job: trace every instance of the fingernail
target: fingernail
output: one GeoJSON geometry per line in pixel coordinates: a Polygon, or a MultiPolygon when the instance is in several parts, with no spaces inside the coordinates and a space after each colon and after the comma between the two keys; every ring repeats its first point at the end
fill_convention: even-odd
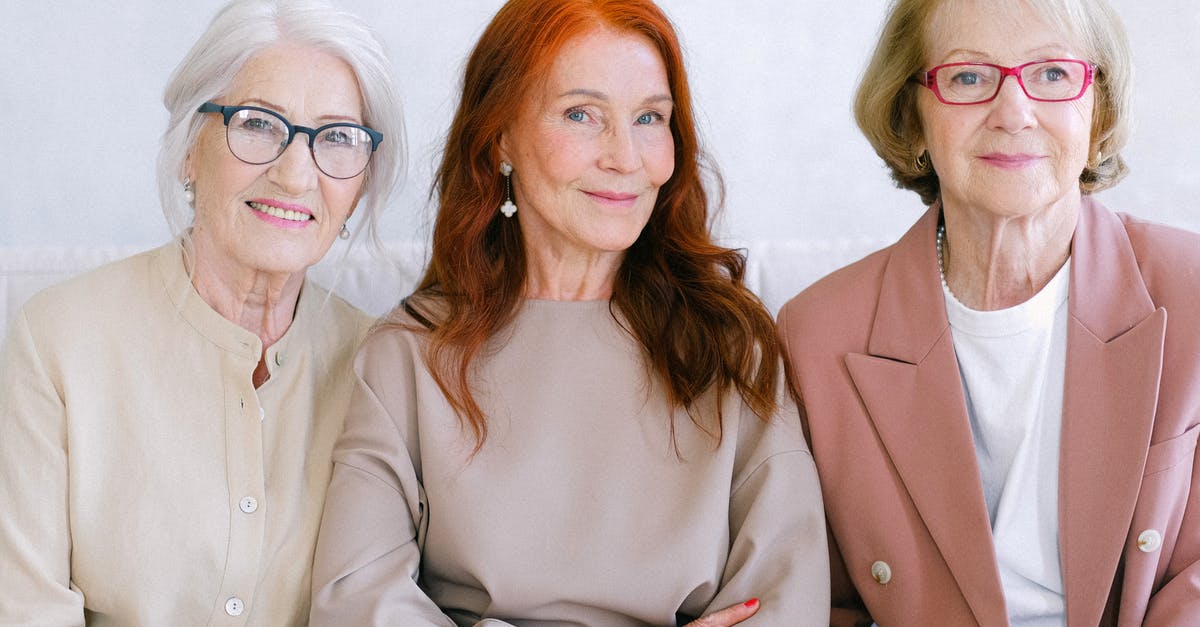
{"type": "Polygon", "coordinates": [[[759,600],[757,598],[753,598],[742,604],[747,608],[751,608],[755,607],[759,604],[759,600]]]}

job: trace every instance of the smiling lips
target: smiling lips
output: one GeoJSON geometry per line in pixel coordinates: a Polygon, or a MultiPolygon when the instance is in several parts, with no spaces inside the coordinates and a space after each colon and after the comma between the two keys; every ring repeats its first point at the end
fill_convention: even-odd
{"type": "Polygon", "coordinates": [[[280,206],[259,201],[250,201],[246,203],[253,211],[254,215],[265,221],[287,228],[300,228],[307,225],[307,223],[313,220],[313,215],[306,209],[296,206],[280,206]]]}
{"type": "Polygon", "coordinates": [[[639,196],[637,194],[608,191],[585,191],[584,193],[592,200],[600,204],[614,207],[627,208],[634,206],[639,196]]]}
{"type": "Polygon", "coordinates": [[[1015,170],[1021,169],[1034,164],[1043,158],[1035,154],[1019,153],[1006,153],[994,152],[981,155],[978,158],[988,164],[1002,169],[1015,170]]]}

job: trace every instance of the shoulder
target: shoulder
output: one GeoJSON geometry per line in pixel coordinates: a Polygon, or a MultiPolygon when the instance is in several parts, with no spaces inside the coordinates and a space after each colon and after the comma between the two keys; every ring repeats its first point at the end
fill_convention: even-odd
{"type": "Polygon", "coordinates": [[[820,279],[788,301],[781,309],[777,320],[786,342],[790,333],[806,334],[811,330],[821,330],[825,332],[856,324],[868,323],[875,312],[884,272],[891,257],[894,245],[873,253],[820,279]]]}
{"type": "Polygon", "coordinates": [[[377,377],[382,379],[397,378],[415,373],[422,363],[428,332],[417,319],[403,312],[402,306],[387,315],[370,329],[358,350],[354,362],[355,369],[365,381],[377,377]]]}
{"type": "Polygon", "coordinates": [[[435,329],[448,318],[450,306],[446,298],[435,289],[425,289],[412,294],[405,299],[384,317],[384,321],[389,324],[394,323],[399,326],[411,327],[429,330],[435,329]]]}
{"type": "Polygon", "coordinates": [[[305,300],[308,314],[312,316],[318,328],[323,329],[317,332],[329,335],[340,335],[342,342],[349,341],[355,346],[359,344],[375,323],[376,319],[336,294],[311,280],[305,282],[305,293],[301,298],[305,300]]]}
{"type": "Polygon", "coordinates": [[[138,312],[148,306],[155,283],[153,260],[164,248],[159,248],[109,263],[42,290],[29,299],[20,310],[32,326],[86,325],[93,326],[106,319],[132,321],[138,319],[138,312]]]}
{"type": "Polygon", "coordinates": [[[1200,234],[1180,228],[1144,220],[1127,214],[1117,213],[1127,233],[1136,258],[1144,275],[1148,273],[1160,273],[1165,271],[1179,279],[1194,283],[1200,276],[1200,234]]]}
{"type": "Polygon", "coordinates": [[[1174,305],[1194,308],[1194,300],[1200,288],[1200,234],[1179,228],[1143,220],[1126,214],[1116,214],[1124,226],[1141,274],[1153,301],[1158,305],[1174,305]]]}

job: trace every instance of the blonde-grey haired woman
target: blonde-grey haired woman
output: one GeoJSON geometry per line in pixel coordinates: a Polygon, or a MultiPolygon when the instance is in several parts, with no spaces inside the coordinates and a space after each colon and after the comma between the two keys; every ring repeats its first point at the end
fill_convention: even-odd
{"type": "Polygon", "coordinates": [[[162,247],[112,264],[36,295],[13,320],[0,370],[0,624],[180,625],[213,624],[279,625],[304,623],[308,612],[310,567],[334,441],[340,430],[352,380],[351,358],[372,319],[304,278],[306,269],[324,257],[336,237],[347,237],[356,222],[370,231],[400,174],[403,144],[398,101],[381,43],[359,18],[314,0],[235,0],[220,12],[174,73],[164,96],[170,119],[159,160],[163,208],[179,237],[162,247]]]}
{"type": "Polygon", "coordinates": [[[899,0],[894,3],[855,103],[858,122],[901,186],[919,193],[931,208],[897,243],[818,282],[785,306],[779,317],[822,486],[832,549],[832,623],[839,625],[1200,625],[1200,465],[1196,462],[1200,409],[1200,236],[1105,210],[1091,195],[1116,183],[1126,170],[1120,154],[1129,129],[1130,55],[1120,20],[1103,0],[899,0]]]}

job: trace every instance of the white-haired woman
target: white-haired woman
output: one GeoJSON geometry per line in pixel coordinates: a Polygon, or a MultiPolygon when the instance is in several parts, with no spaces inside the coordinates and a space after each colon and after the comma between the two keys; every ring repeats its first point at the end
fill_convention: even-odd
{"type": "Polygon", "coordinates": [[[221,11],[172,76],[163,99],[171,117],[160,157],[159,177],[164,211],[178,237],[164,246],[88,273],[33,297],[12,322],[0,367],[0,624],[182,625],[303,623],[308,612],[309,572],[331,457],[353,378],[350,361],[372,319],[305,279],[305,272],[352,228],[372,230],[402,168],[402,126],[390,68],[379,41],[360,19],[322,3],[273,0],[235,0],[221,11]]]}

